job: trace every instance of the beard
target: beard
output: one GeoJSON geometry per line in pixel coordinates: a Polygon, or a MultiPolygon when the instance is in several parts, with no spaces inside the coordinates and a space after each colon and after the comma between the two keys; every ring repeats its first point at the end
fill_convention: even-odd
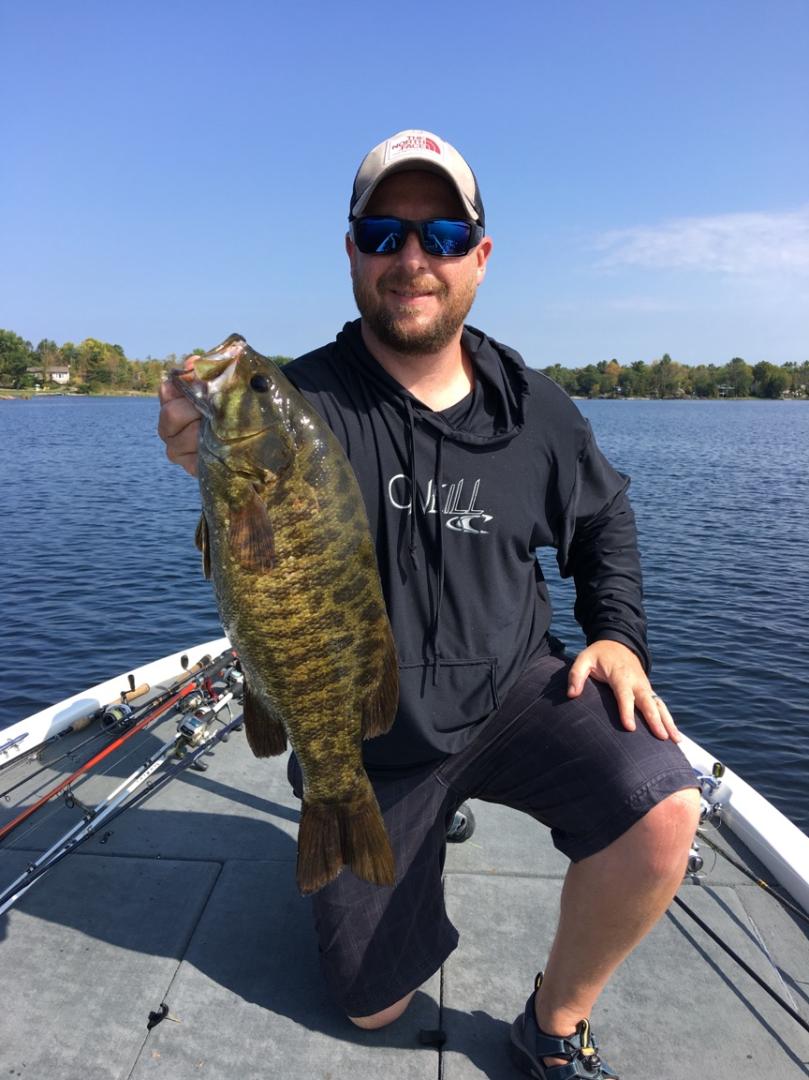
{"type": "Polygon", "coordinates": [[[474,280],[459,283],[451,294],[449,287],[429,276],[410,277],[394,270],[382,275],[374,284],[367,284],[352,268],[352,282],[355,301],[364,322],[382,343],[402,354],[419,355],[439,352],[451,342],[465,321],[475,297],[476,285],[474,280]],[[439,312],[426,322],[418,313],[395,314],[385,306],[381,295],[389,288],[419,292],[429,292],[437,297],[441,305],[439,312]]]}

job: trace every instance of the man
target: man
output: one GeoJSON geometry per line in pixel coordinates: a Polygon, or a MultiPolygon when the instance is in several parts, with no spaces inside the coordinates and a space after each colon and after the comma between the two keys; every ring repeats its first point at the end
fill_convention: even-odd
{"type": "MultiPolygon", "coordinates": [[[[557,933],[545,969],[511,1033],[513,1057],[528,1075],[551,1080],[616,1077],[598,1056],[587,1018],[611,974],[665,911],[683,875],[698,815],[698,794],[671,715],[650,684],[635,523],[625,492],[628,482],[601,456],[586,422],[555,383],[527,369],[518,354],[464,324],[492,252],[480,193],[470,166],[451,145],[430,132],[404,131],[376,146],[361,163],[352,192],[346,247],[360,320],[346,325],[334,343],[290,363],[284,370],[335,431],[357,473],[376,543],[380,572],[400,658],[401,705],[391,733],[365,743],[365,760],[396,852],[397,882],[391,890],[366,884],[346,870],[313,898],[323,970],[336,999],[360,1028],[379,1028],[401,1016],[418,986],[440,967],[458,941],[444,909],[441,880],[447,824],[465,798],[476,797],[517,807],[551,827],[554,843],[572,859],[564,885],[557,933]],[[547,591],[534,552],[541,546],[555,547],[561,572],[577,582],[576,613],[589,643],[572,664],[553,652],[547,591]]],[[[164,383],[159,430],[170,458],[195,472],[198,423],[193,407],[164,383]]],[[[302,789],[294,755],[288,771],[297,795],[302,789]]]]}

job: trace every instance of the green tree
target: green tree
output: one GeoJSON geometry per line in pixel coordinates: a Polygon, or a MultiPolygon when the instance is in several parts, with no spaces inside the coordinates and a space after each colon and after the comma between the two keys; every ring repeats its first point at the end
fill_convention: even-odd
{"type": "Polygon", "coordinates": [[[771,399],[780,398],[790,385],[790,374],[785,370],[767,362],[763,361],[753,367],[754,391],[758,396],[771,399]]]}
{"type": "Polygon", "coordinates": [[[720,370],[714,365],[698,365],[691,370],[691,383],[692,391],[698,398],[717,398],[719,394],[718,385],[722,381],[718,374],[720,370]]]}
{"type": "Polygon", "coordinates": [[[133,389],[145,392],[154,393],[159,387],[163,373],[163,363],[158,360],[148,359],[144,361],[137,360],[131,362],[131,385],[133,389]]]}
{"type": "Polygon", "coordinates": [[[675,397],[680,389],[681,375],[680,376],[681,367],[678,363],[674,362],[668,353],[658,360],[653,362],[650,369],[649,380],[650,390],[660,398],[675,397]]]}
{"type": "Polygon", "coordinates": [[[736,357],[730,361],[722,375],[722,380],[725,385],[733,386],[735,397],[748,397],[751,393],[753,382],[753,369],[742,358],[736,357]]]}
{"type": "Polygon", "coordinates": [[[10,330],[0,329],[0,382],[8,386],[19,389],[32,385],[33,381],[26,368],[34,365],[36,360],[31,343],[10,330]]]}
{"type": "Polygon", "coordinates": [[[555,382],[570,395],[576,394],[578,387],[578,382],[576,372],[569,368],[565,368],[557,363],[542,369],[543,373],[555,382]]]}
{"type": "Polygon", "coordinates": [[[71,374],[71,380],[74,376],[78,367],[78,348],[74,343],[69,341],[62,344],[60,350],[61,362],[69,367],[71,374]]]}
{"type": "Polygon", "coordinates": [[[645,361],[636,361],[631,364],[633,390],[634,396],[644,396],[648,395],[650,390],[649,381],[649,369],[645,361]]]}
{"type": "Polygon", "coordinates": [[[578,369],[576,373],[579,393],[587,397],[596,396],[599,391],[600,380],[602,374],[595,365],[589,364],[582,369],[578,369]]]}
{"type": "Polygon", "coordinates": [[[618,380],[618,387],[622,396],[627,397],[639,396],[642,392],[641,384],[642,382],[641,376],[631,367],[627,368],[622,368],[618,380]]]}
{"type": "Polygon", "coordinates": [[[99,389],[107,379],[108,374],[104,365],[104,347],[102,342],[97,339],[87,338],[78,345],[78,356],[79,378],[89,390],[99,389]]]}

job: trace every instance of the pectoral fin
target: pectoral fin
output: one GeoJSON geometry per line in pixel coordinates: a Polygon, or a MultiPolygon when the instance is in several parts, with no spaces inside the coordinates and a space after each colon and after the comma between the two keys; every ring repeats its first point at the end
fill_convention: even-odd
{"type": "Polygon", "coordinates": [[[246,570],[258,573],[271,571],[275,565],[275,554],[274,535],[270,518],[265,505],[257,492],[251,491],[231,512],[228,534],[228,543],[232,553],[240,565],[246,570]]]}
{"type": "Polygon", "coordinates": [[[202,562],[203,572],[206,579],[210,579],[211,575],[211,562],[209,536],[207,522],[203,512],[200,517],[196,530],[195,537],[195,543],[202,555],[202,562]]]}

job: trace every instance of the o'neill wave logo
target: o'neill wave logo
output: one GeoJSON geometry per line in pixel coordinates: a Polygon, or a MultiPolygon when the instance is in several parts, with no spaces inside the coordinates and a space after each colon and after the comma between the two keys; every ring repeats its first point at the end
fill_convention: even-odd
{"type": "Polygon", "coordinates": [[[415,153],[420,153],[426,150],[441,156],[442,151],[440,145],[433,139],[425,135],[413,134],[394,141],[389,141],[386,147],[385,158],[386,164],[404,155],[415,153]]]}
{"type": "MultiPolygon", "coordinates": [[[[429,482],[425,498],[419,498],[419,506],[424,514],[440,514],[444,520],[444,525],[452,531],[478,535],[487,534],[489,530],[481,527],[494,518],[477,505],[481,480],[475,480],[469,494],[464,495],[465,479],[461,479],[455,482],[441,484],[442,506],[433,479],[429,482]]],[[[388,495],[391,506],[411,514],[413,506],[410,490],[410,482],[405,474],[397,474],[388,481],[388,495]]]]}

